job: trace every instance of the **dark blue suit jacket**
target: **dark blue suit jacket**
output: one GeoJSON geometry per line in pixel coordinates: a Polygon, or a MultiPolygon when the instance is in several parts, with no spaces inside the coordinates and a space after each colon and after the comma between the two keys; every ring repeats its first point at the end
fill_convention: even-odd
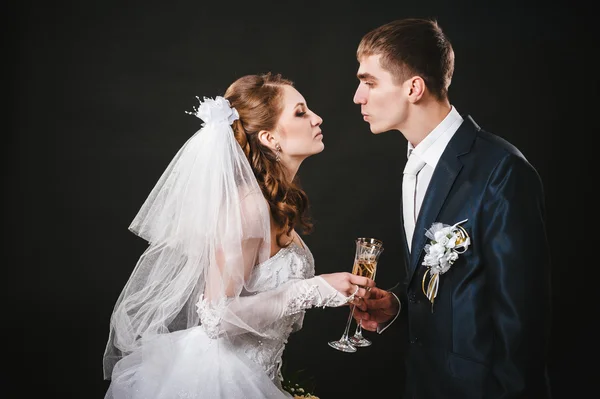
{"type": "Polygon", "coordinates": [[[545,227],[545,209],[542,183],[536,171],[515,147],[503,139],[482,130],[469,115],[464,121],[447,146],[436,167],[419,213],[412,244],[413,252],[406,260],[406,281],[396,291],[402,302],[402,312],[407,312],[409,343],[407,359],[406,398],[415,399],[445,398],[468,399],[522,398],[533,399],[550,398],[546,367],[550,322],[550,259],[545,227]],[[424,233],[435,221],[451,225],[468,218],[463,225],[471,238],[471,246],[440,279],[439,289],[433,308],[420,287],[426,267],[421,265],[428,240],[424,233]]]}

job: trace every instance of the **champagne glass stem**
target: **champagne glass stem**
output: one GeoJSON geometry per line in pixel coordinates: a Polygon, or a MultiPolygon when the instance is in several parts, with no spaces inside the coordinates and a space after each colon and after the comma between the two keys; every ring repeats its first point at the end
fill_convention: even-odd
{"type": "Polygon", "coordinates": [[[344,332],[341,338],[342,341],[346,341],[348,340],[349,332],[351,324],[353,318],[354,308],[355,310],[355,305],[352,305],[352,309],[349,315],[344,332]]]}
{"type": "Polygon", "coordinates": [[[357,324],[356,330],[354,336],[354,337],[358,338],[362,338],[362,320],[360,320],[357,324]]]}
{"type": "Polygon", "coordinates": [[[366,347],[371,345],[372,343],[369,339],[365,338],[362,334],[362,320],[358,320],[354,335],[351,337],[349,339],[353,346],[358,347],[366,347]]]}
{"type": "Polygon", "coordinates": [[[329,345],[338,350],[345,352],[356,352],[356,348],[352,344],[349,338],[349,331],[350,327],[353,317],[355,306],[351,304],[352,308],[347,320],[344,332],[340,339],[336,341],[329,341],[329,345]]]}

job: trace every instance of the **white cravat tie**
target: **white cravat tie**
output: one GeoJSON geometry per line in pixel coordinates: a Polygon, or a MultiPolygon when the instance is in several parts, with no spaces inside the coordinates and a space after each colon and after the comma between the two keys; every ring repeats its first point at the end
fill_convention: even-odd
{"type": "Polygon", "coordinates": [[[417,175],[426,163],[413,151],[411,151],[403,173],[402,193],[403,199],[403,210],[404,226],[409,250],[411,250],[411,244],[415,226],[417,216],[415,211],[416,191],[416,187],[417,175]]]}

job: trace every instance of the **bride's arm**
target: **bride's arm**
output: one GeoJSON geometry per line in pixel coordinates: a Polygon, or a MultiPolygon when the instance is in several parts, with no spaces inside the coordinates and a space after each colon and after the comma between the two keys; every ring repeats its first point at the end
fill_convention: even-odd
{"type": "Polygon", "coordinates": [[[344,305],[353,298],[352,292],[357,291],[348,279],[347,284],[348,289],[342,293],[336,289],[321,276],[316,276],[309,279],[291,280],[272,290],[258,293],[253,295],[223,298],[216,303],[203,297],[198,305],[199,312],[203,326],[208,335],[214,338],[225,335],[230,336],[249,332],[262,336],[269,336],[268,327],[274,322],[282,318],[313,307],[335,307],[344,305]]]}

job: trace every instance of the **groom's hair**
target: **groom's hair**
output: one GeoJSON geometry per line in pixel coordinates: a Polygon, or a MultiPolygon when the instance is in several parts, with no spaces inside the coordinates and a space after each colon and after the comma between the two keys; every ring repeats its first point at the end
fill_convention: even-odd
{"type": "Polygon", "coordinates": [[[382,68],[390,72],[394,78],[396,83],[401,83],[413,76],[420,76],[424,81],[429,91],[440,100],[446,98],[454,69],[454,52],[450,42],[436,21],[432,19],[407,18],[390,22],[375,29],[364,35],[357,49],[357,58],[359,63],[363,57],[374,55],[381,55],[380,63],[382,68]]]}

